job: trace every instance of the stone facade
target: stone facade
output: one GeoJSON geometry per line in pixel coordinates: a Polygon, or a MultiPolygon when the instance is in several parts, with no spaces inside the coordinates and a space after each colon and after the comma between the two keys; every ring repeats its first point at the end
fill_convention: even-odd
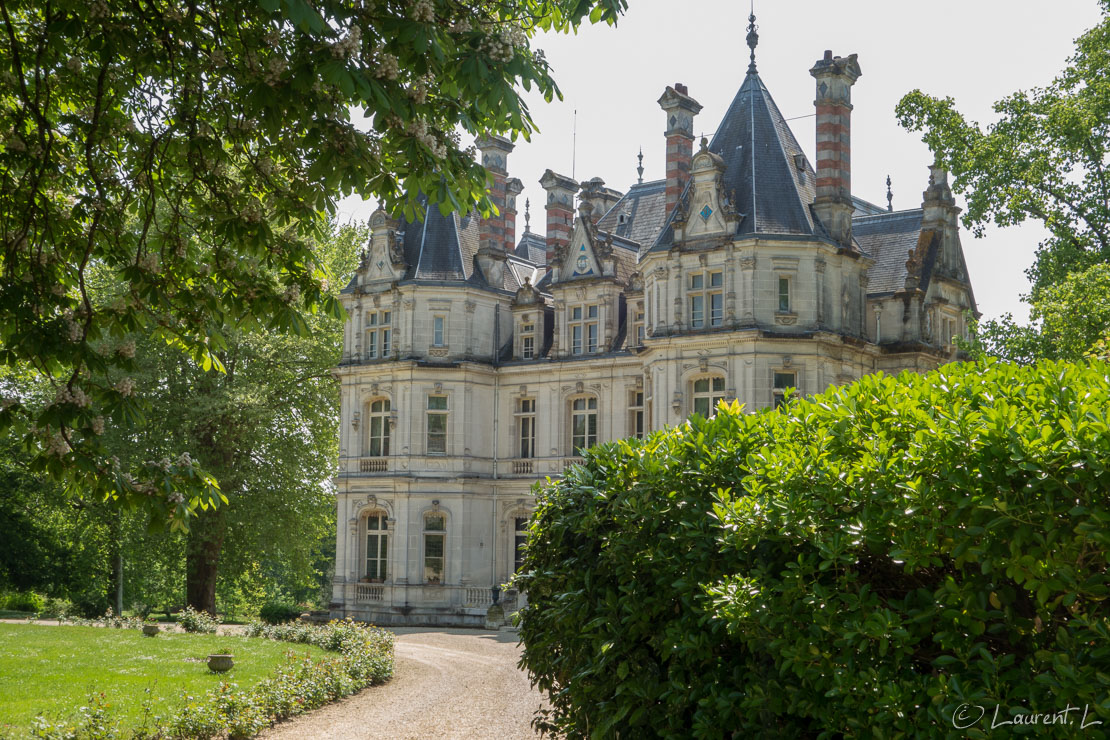
{"type": "Polygon", "coordinates": [[[509,178],[510,142],[493,137],[478,142],[501,214],[484,221],[473,213],[442,216],[434,206],[418,222],[399,222],[380,210],[371,217],[372,236],[357,274],[342,295],[349,317],[337,378],[341,385],[341,447],[337,490],[337,563],[331,613],[383,623],[483,624],[493,587],[512,576],[535,482],[560,475],[587,446],[679,424],[692,413],[712,413],[718,400],[739,399],[749,412],[773,407],[791,392],[814,393],[876,371],[928,370],[957,356],[952,337],[966,333],[965,318],[975,305],[960,243],[955,205],[943,170],[932,168],[921,208],[892,212],[850,194],[850,88],[862,74],[857,60],[826,55],[810,70],[817,82],[818,166],[811,167],[755,70],[754,62],[713,141],[692,142],[693,118],[701,108],[680,83],[666,89],[659,101],[665,115],[666,180],[635,184],[624,195],[595,178],[582,185],[549,169],[540,180],[547,194],[546,237],[514,234],[518,181],[509,178]]]}

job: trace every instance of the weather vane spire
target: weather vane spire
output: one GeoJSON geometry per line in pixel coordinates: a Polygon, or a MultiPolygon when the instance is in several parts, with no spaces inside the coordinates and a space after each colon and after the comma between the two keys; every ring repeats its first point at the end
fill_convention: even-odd
{"type": "Polygon", "coordinates": [[[644,169],[642,165],[643,157],[642,146],[639,151],[638,158],[638,165],[637,169],[638,177],[638,183],[642,184],[643,180],[643,175],[644,169]]]}
{"type": "Polygon", "coordinates": [[[525,231],[526,233],[530,231],[530,200],[526,197],[524,218],[525,224],[525,231]]]}
{"type": "Polygon", "coordinates": [[[887,191],[886,196],[888,203],[888,213],[893,211],[892,204],[893,194],[891,188],[891,178],[888,173],[886,179],[887,191]]]}
{"type": "Polygon", "coordinates": [[[754,14],[754,0],[753,0],[750,14],[748,20],[749,20],[748,31],[746,38],[747,44],[751,50],[750,57],[750,63],[748,69],[748,74],[756,74],[755,50],[759,39],[755,22],[756,18],[754,14]]]}

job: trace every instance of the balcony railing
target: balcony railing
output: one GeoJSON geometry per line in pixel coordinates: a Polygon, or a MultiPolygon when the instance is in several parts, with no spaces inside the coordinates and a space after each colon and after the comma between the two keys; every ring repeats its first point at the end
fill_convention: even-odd
{"type": "Polygon", "coordinates": [[[360,460],[360,472],[365,473],[388,472],[388,459],[383,457],[377,458],[364,458],[360,460]]]}
{"type": "Polygon", "coordinates": [[[358,603],[370,603],[383,601],[384,595],[384,586],[379,584],[365,584],[359,583],[355,585],[355,601],[358,603]]]}
{"type": "Polygon", "coordinates": [[[574,465],[579,464],[583,462],[583,457],[569,457],[563,459],[563,470],[566,470],[574,465]]]}
{"type": "Polygon", "coordinates": [[[492,595],[491,588],[485,588],[467,587],[466,591],[464,607],[488,607],[492,602],[492,595]]]}
{"type": "Polygon", "coordinates": [[[514,460],[512,463],[512,474],[525,474],[529,475],[533,474],[533,461],[529,459],[530,460],[514,460]]]}

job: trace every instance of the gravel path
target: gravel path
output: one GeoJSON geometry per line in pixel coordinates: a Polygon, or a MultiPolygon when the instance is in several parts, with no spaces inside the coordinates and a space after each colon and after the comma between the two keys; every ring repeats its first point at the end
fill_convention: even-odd
{"type": "Polygon", "coordinates": [[[536,738],[529,724],[536,709],[545,704],[542,694],[532,690],[524,673],[516,667],[520,651],[515,633],[440,628],[397,628],[395,675],[388,683],[365,690],[346,699],[280,724],[259,736],[265,740],[315,738],[340,739],[451,740],[536,738]]]}

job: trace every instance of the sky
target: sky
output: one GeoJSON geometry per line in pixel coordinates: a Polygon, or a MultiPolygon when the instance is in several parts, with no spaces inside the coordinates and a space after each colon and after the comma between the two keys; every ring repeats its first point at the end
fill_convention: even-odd
{"type": "MultiPolygon", "coordinates": [[[[917,134],[901,129],[893,108],[904,94],[916,88],[935,96],[951,96],[965,116],[984,125],[994,120],[993,102],[1017,90],[1046,85],[1064,68],[1075,38],[1100,20],[1096,0],[1055,0],[1051,3],[1022,0],[935,0],[925,4],[900,0],[756,0],[755,9],[759,38],[756,61],[763,80],[812,163],[814,159],[814,80],[807,72],[828,48],[841,57],[856,52],[863,74],[852,90],[852,185],[855,196],[886,205],[886,176],[891,176],[895,210],[920,206],[932,156],[917,134]]],[[[733,0],[629,0],[629,10],[616,26],[583,27],[576,35],[541,35],[532,44],[544,50],[565,100],[547,104],[537,95],[525,96],[539,131],[530,142],[519,140],[508,161],[509,175],[521,179],[525,188],[518,201],[517,238],[524,229],[524,198],[531,200],[531,230],[543,235],[545,193],[537,182],[548,167],[582,182],[596,176],[623,193],[636,181],[637,152],[643,147],[644,181],[662,179],[665,165],[664,115],[656,102],[666,86],[681,82],[704,108],[695,120],[695,131],[711,137],[744,78],[749,60],[745,37],[750,3],[733,0]]],[[[963,229],[961,238],[978,306],[986,319],[1009,313],[1024,321],[1029,309],[1019,298],[1029,289],[1025,273],[1045,232],[1036,224],[990,229],[982,239],[963,229]]],[[[350,197],[340,203],[340,219],[367,219],[376,205],[350,197]]]]}

